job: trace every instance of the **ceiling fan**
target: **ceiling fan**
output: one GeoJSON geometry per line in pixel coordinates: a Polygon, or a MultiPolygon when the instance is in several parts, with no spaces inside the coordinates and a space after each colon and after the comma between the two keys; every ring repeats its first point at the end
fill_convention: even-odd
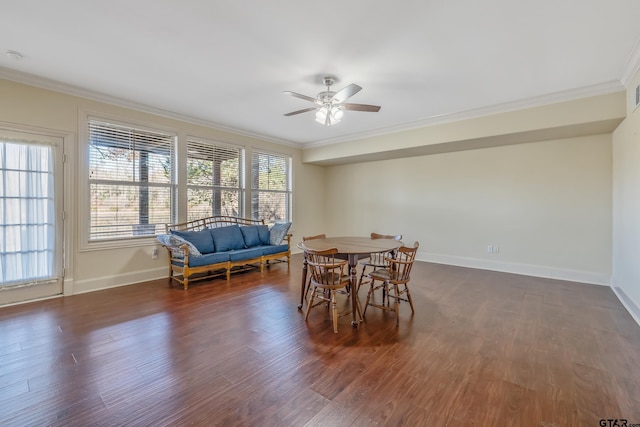
{"type": "Polygon", "coordinates": [[[313,102],[315,106],[299,110],[284,114],[284,116],[291,116],[312,111],[316,111],[315,120],[323,125],[330,126],[338,123],[342,118],[345,110],[371,112],[378,112],[381,107],[374,105],[347,103],[345,101],[352,96],[359,92],[363,88],[355,84],[350,84],[337,92],[332,91],[331,87],[335,82],[337,78],[330,76],[325,76],[322,80],[326,87],[325,91],[318,93],[316,98],[290,91],[284,91],[283,93],[289,95],[308,101],[313,102]]]}

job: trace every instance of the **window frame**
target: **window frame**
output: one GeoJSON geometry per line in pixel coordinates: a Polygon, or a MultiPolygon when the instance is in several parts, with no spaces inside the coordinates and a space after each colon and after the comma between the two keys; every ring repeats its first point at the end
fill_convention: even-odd
{"type": "Polygon", "coordinates": [[[213,136],[205,137],[190,133],[183,128],[175,128],[152,122],[147,122],[122,116],[86,109],[78,109],[78,152],[70,154],[70,158],[75,158],[76,172],[70,185],[76,188],[77,209],[72,213],[79,219],[73,223],[77,232],[69,234],[79,252],[149,246],[157,243],[156,235],[141,236],[89,241],[90,202],[89,179],[90,164],[89,153],[89,120],[103,121],[119,125],[157,132],[172,134],[175,138],[172,190],[171,223],[185,222],[187,217],[187,140],[193,140],[240,149],[242,154],[240,161],[240,217],[252,217],[251,207],[252,195],[251,181],[252,177],[252,161],[254,153],[280,157],[286,159],[287,175],[287,190],[275,192],[286,193],[286,211],[287,221],[292,221],[293,213],[293,154],[264,149],[223,137],[213,136]]]}
{"type": "Polygon", "coordinates": [[[13,289],[7,294],[8,298],[0,297],[0,304],[44,298],[62,294],[67,295],[72,294],[73,282],[73,257],[68,254],[73,254],[75,247],[73,226],[75,222],[74,193],[73,189],[77,182],[74,178],[73,168],[68,165],[75,163],[76,155],[75,132],[12,123],[0,121],[0,132],[5,138],[22,140],[28,134],[27,141],[32,139],[38,142],[50,142],[56,146],[55,153],[56,173],[56,193],[59,198],[56,202],[56,229],[55,233],[56,245],[56,270],[59,275],[59,282],[44,284],[39,281],[37,286],[29,286],[13,289]]]}
{"type": "MultiPolygon", "coordinates": [[[[245,166],[246,150],[244,146],[191,135],[187,135],[185,144],[184,165],[181,164],[181,157],[178,158],[178,164],[188,170],[188,164],[190,157],[188,151],[191,143],[208,146],[211,146],[214,150],[219,148],[221,149],[238,150],[238,187],[229,187],[221,185],[197,185],[188,183],[188,171],[185,171],[184,178],[185,205],[184,212],[185,217],[189,218],[189,189],[206,189],[228,191],[238,191],[238,217],[244,217],[246,211],[245,206],[245,196],[246,192],[245,183],[246,170],[245,166]]],[[[178,185],[181,189],[182,184],[178,178],[178,185]]]]}
{"type": "MultiPolygon", "coordinates": [[[[176,222],[177,213],[176,204],[178,189],[178,180],[176,169],[178,162],[177,148],[179,131],[153,123],[148,123],[112,115],[84,110],[80,111],[79,126],[80,142],[79,146],[80,158],[78,165],[78,204],[79,220],[77,224],[78,247],[80,251],[85,251],[127,247],[147,246],[156,240],[156,234],[137,236],[117,237],[106,239],[90,239],[91,215],[90,186],[90,163],[89,124],[91,120],[110,123],[116,125],[133,128],[145,131],[170,134],[173,138],[173,151],[172,178],[168,185],[171,195],[170,222],[176,222]]],[[[160,234],[163,230],[157,230],[160,234]]]]}
{"type": "MultiPolygon", "coordinates": [[[[12,172],[27,175],[28,179],[40,183],[38,177],[47,176],[46,194],[36,193],[25,195],[21,193],[3,194],[4,201],[13,199],[26,200],[47,200],[45,209],[37,209],[39,213],[46,212],[40,222],[21,222],[10,224],[6,223],[7,216],[0,212],[0,216],[5,220],[0,225],[0,237],[5,238],[6,228],[13,226],[24,227],[28,232],[22,231],[18,233],[22,235],[34,232],[46,235],[48,246],[35,249],[21,247],[14,253],[22,253],[43,252],[50,253],[48,276],[36,276],[8,282],[0,282],[0,290],[9,289],[16,289],[33,286],[50,285],[61,288],[63,273],[63,248],[62,244],[64,231],[63,206],[63,139],[52,135],[17,132],[0,127],[0,151],[5,143],[23,147],[47,148],[46,164],[50,166],[48,170],[38,169],[42,164],[17,169],[0,167],[0,174],[6,175],[0,178],[0,182],[4,182],[4,178],[12,172]]],[[[31,157],[25,162],[30,164],[31,157]]],[[[9,246],[6,241],[4,246],[9,246]]]]}
{"type": "Polygon", "coordinates": [[[285,194],[285,200],[286,219],[270,222],[265,218],[265,223],[270,225],[279,222],[292,222],[293,208],[293,160],[292,155],[268,150],[253,148],[250,158],[248,160],[248,174],[247,178],[251,184],[247,186],[249,191],[247,204],[249,211],[248,213],[251,219],[261,219],[259,218],[254,218],[253,205],[253,197],[255,193],[268,193],[285,194]],[[254,155],[263,155],[276,157],[284,159],[286,163],[286,190],[261,190],[258,188],[254,188],[254,173],[254,155]]]}

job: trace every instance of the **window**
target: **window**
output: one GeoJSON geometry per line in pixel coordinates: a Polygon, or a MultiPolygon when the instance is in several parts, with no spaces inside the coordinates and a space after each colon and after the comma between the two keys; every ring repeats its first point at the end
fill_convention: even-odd
{"type": "Polygon", "coordinates": [[[242,201],[242,180],[243,150],[239,148],[192,139],[187,139],[187,216],[189,220],[216,215],[243,216],[242,201]]]}
{"type": "Polygon", "coordinates": [[[290,221],[291,201],[291,159],[287,156],[271,154],[260,152],[254,152],[252,156],[251,169],[251,214],[253,219],[263,219],[268,223],[274,223],[280,221],[290,221]]]}
{"type": "Polygon", "coordinates": [[[89,222],[89,241],[126,238],[164,233],[163,224],[173,222],[173,202],[175,195],[175,171],[174,158],[176,135],[152,130],[136,128],[125,125],[89,119],[89,203],[90,207],[89,222]]]}
{"type": "Polygon", "coordinates": [[[56,203],[54,169],[54,147],[50,145],[27,142],[0,140],[0,283],[4,286],[16,286],[47,281],[57,280],[56,251],[56,203]]]}

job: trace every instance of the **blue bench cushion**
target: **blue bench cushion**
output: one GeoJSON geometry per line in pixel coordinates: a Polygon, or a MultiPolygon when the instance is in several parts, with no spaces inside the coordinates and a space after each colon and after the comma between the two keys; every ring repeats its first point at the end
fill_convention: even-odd
{"type": "Polygon", "coordinates": [[[261,240],[259,235],[258,226],[256,225],[251,225],[249,226],[241,226],[240,229],[244,238],[245,246],[249,248],[261,245],[261,240]]]}
{"type": "Polygon", "coordinates": [[[280,245],[272,246],[274,245],[260,246],[260,247],[262,251],[262,255],[271,255],[276,253],[285,252],[289,249],[287,244],[282,244],[284,245],[280,245]]]}
{"type": "Polygon", "coordinates": [[[220,253],[216,252],[217,253],[212,253],[204,255],[201,257],[193,258],[189,258],[189,267],[199,267],[208,265],[213,264],[223,263],[229,261],[230,257],[228,252],[224,252],[220,253]]]}
{"type": "Polygon", "coordinates": [[[206,230],[195,231],[191,231],[171,230],[171,233],[177,236],[181,237],[186,240],[193,244],[198,250],[201,254],[205,254],[214,252],[214,241],[209,230],[205,229],[206,230]]]}
{"type": "Polygon", "coordinates": [[[234,262],[252,259],[261,257],[263,253],[262,247],[255,247],[253,248],[241,249],[228,252],[230,261],[234,262]]]}
{"type": "Polygon", "coordinates": [[[257,228],[261,245],[269,245],[270,243],[270,233],[269,229],[267,225],[258,225],[257,228]]]}
{"type": "Polygon", "coordinates": [[[209,229],[217,252],[223,252],[245,248],[245,244],[243,235],[238,225],[232,225],[230,226],[221,227],[209,229]]]}

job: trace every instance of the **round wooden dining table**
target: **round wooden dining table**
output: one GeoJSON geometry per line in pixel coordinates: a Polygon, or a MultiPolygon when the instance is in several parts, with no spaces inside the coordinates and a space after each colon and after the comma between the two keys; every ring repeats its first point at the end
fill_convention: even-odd
{"type": "MultiPolygon", "coordinates": [[[[323,239],[313,239],[298,243],[297,247],[303,250],[308,249],[319,251],[334,248],[338,250],[338,257],[343,257],[348,260],[350,279],[350,291],[352,307],[352,327],[358,327],[357,311],[358,297],[356,292],[357,288],[357,260],[368,257],[371,253],[382,253],[391,251],[397,249],[403,245],[401,241],[390,239],[373,239],[369,237],[328,237],[323,239]]],[[[300,298],[300,303],[297,309],[302,309],[304,298],[306,279],[307,281],[307,262],[306,256],[303,265],[303,269],[300,298]]]]}

